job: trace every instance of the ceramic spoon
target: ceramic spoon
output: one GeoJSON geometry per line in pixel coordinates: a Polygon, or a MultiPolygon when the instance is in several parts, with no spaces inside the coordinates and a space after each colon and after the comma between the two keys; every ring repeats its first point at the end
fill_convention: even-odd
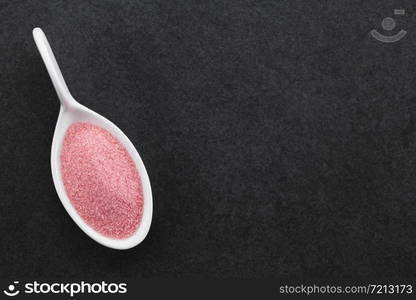
{"type": "Polygon", "coordinates": [[[112,122],[100,115],[77,102],[72,96],[69,91],[56,60],[45,35],[40,28],[33,29],[33,37],[46,67],[61,104],[59,115],[54,133],[51,151],[51,167],[54,184],[58,195],[63,205],[76,224],[90,237],[97,242],[105,246],[116,249],[127,249],[135,246],[141,242],[146,236],[149,230],[152,218],[152,197],[150,181],[147,174],[145,167],[137,151],[126,135],[112,122]],[[65,133],[70,126],[77,122],[88,122],[100,126],[109,132],[121,142],[127,150],[135,164],[141,178],[143,191],[143,211],[141,223],[134,234],[125,239],[115,239],[107,237],[98,232],[89,226],[81,217],[71,203],[66,193],[61,174],[60,161],[60,155],[65,133]]]}

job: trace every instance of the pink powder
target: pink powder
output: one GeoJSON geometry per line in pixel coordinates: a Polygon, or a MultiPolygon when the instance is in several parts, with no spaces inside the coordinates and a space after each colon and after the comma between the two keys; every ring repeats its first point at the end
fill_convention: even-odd
{"type": "Polygon", "coordinates": [[[106,130],[90,123],[75,123],[70,126],[65,135],[61,156],[61,168],[64,185],[68,196],[71,202],[85,222],[97,231],[106,236],[119,239],[127,238],[135,232],[141,220],[143,208],[143,194],[140,176],[132,159],[123,145],[106,130]]]}

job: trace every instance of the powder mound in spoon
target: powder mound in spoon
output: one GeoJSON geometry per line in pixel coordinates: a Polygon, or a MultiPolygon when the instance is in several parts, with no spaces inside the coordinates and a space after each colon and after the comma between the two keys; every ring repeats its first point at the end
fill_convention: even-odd
{"type": "Polygon", "coordinates": [[[116,138],[103,128],[89,123],[79,122],[71,125],[65,135],[63,146],[60,156],[62,177],[66,192],[72,204],[87,224],[100,233],[110,238],[122,239],[131,236],[137,229],[141,220],[143,209],[143,191],[140,176],[131,157],[125,148],[116,138]]]}

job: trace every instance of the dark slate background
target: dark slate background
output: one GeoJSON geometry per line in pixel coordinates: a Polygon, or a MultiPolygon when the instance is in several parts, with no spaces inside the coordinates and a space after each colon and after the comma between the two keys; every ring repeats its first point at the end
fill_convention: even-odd
{"type": "Polygon", "coordinates": [[[405,278],[415,275],[416,267],[416,22],[414,1],[319,1],[315,0],[199,1],[154,0],[142,1],[79,1],[2,0],[0,4],[0,196],[0,278],[120,279],[144,277],[194,277],[363,278],[405,278]],[[50,173],[50,147],[59,103],[30,33],[34,26],[41,27],[49,38],[70,89],[77,100],[118,124],[136,146],[148,169],[154,191],[154,220],[149,235],[141,245],[128,251],[118,251],[105,248],[88,238],[70,219],[56,195],[50,173]],[[368,36],[372,28],[381,29],[381,19],[393,15],[393,8],[406,8],[406,17],[395,17],[398,27],[408,30],[408,35],[397,44],[381,44],[368,36]]]}

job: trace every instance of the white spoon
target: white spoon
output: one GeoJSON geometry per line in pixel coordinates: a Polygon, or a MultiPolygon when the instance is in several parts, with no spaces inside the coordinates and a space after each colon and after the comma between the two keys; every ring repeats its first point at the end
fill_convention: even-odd
{"type": "Polygon", "coordinates": [[[61,104],[59,115],[54,134],[51,151],[51,167],[54,184],[58,195],[63,205],[76,224],[90,237],[97,242],[105,246],[116,249],[128,249],[133,247],[140,243],[146,236],[151,225],[153,204],[152,203],[152,195],[150,182],[144,165],[136,149],[124,133],[115,125],[109,120],[80,104],[74,99],[70,93],[45,35],[40,28],[34,28],[33,33],[34,39],[56,91],[61,104]],[[129,237],[124,239],[115,239],[107,237],[98,232],[89,226],[80,216],[70,201],[66,193],[61,174],[60,159],[60,155],[65,133],[69,127],[75,122],[86,122],[94,124],[108,131],[124,145],[135,164],[141,178],[143,191],[143,212],[141,221],[135,233],[129,237]]]}

